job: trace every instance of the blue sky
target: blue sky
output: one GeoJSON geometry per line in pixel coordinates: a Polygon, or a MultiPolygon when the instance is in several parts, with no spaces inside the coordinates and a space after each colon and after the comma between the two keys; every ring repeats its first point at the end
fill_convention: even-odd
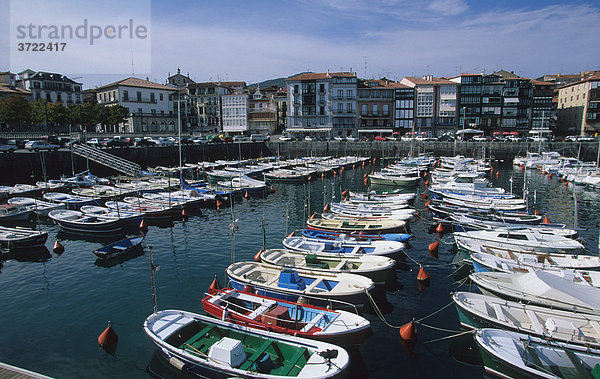
{"type": "MultiPolygon", "coordinates": [[[[301,71],[352,70],[362,77],[386,77],[394,79],[431,74],[438,76],[452,76],[464,72],[492,72],[498,69],[512,70],[524,77],[536,77],[548,73],[571,73],[600,68],[600,51],[597,40],[600,35],[600,3],[596,1],[546,1],[428,0],[352,0],[206,1],[156,1],[152,3],[151,73],[136,72],[136,76],[145,77],[161,82],[179,67],[197,81],[219,80],[243,80],[249,83],[294,74],[301,71]]],[[[131,74],[131,62],[120,62],[122,75],[89,75],[84,68],[65,61],[62,73],[82,75],[85,88],[108,83],[131,74]]],[[[56,5],[57,19],[67,6],[68,2],[52,1],[56,5]]],[[[45,70],[43,57],[35,58],[30,67],[45,70]]],[[[0,53],[9,45],[5,37],[0,37],[0,53]]],[[[9,65],[0,56],[0,71],[9,65]]],[[[6,27],[7,21],[0,16],[0,27],[6,27]]],[[[8,0],[0,0],[0,5],[7,4],[8,0]]]]}

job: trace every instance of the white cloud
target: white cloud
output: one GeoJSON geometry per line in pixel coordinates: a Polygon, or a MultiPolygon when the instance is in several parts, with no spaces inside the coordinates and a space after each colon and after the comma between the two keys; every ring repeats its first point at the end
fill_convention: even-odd
{"type": "Polygon", "coordinates": [[[454,16],[463,13],[469,9],[469,7],[465,0],[434,0],[428,5],[428,9],[443,15],[454,16]]]}

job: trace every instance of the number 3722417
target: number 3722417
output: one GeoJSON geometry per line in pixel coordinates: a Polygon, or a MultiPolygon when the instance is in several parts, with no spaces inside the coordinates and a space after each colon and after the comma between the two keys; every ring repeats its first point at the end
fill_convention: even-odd
{"type": "Polygon", "coordinates": [[[67,44],[66,42],[58,43],[59,42],[51,43],[32,43],[26,42],[28,43],[18,43],[18,51],[31,51],[35,52],[54,51],[59,52],[64,50],[67,44]]]}

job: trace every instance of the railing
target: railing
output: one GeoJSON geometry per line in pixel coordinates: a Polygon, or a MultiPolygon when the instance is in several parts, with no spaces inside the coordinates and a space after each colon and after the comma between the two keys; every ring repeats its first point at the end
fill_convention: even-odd
{"type": "Polygon", "coordinates": [[[122,158],[90,146],[83,144],[73,145],[73,153],[101,164],[128,175],[136,176],[140,175],[141,167],[139,164],[134,163],[122,158]]]}

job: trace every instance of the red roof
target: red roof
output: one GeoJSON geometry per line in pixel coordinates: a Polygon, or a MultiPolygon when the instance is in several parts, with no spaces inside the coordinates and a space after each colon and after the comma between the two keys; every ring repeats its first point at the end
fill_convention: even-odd
{"type": "Polygon", "coordinates": [[[442,84],[446,84],[457,85],[457,83],[445,79],[437,78],[432,78],[432,80],[422,79],[424,78],[410,77],[406,77],[404,78],[408,80],[416,85],[425,85],[442,84]]]}
{"type": "Polygon", "coordinates": [[[105,89],[107,88],[119,86],[126,86],[144,88],[158,89],[174,91],[178,90],[174,87],[164,85],[156,83],[146,80],[134,77],[130,77],[107,85],[105,85],[97,88],[97,90],[105,89]]]}
{"type": "Polygon", "coordinates": [[[330,73],[326,72],[324,73],[304,73],[293,76],[286,79],[286,81],[299,80],[309,80],[328,79],[332,77],[356,77],[356,75],[352,73],[346,73],[342,72],[330,73]]]}

